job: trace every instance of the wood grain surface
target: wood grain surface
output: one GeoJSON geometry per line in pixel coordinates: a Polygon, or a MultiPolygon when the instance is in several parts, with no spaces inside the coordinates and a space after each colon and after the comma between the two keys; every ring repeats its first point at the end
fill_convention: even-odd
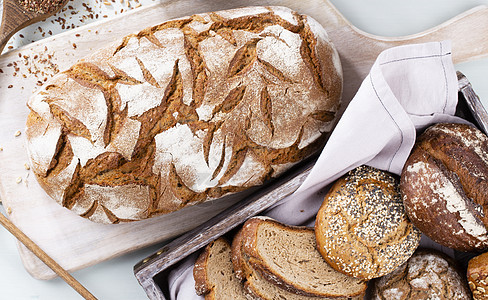
{"type": "MultiPolygon", "coordinates": [[[[28,160],[25,150],[23,130],[28,110],[25,104],[34,89],[48,77],[60,70],[66,69],[83,56],[128,34],[173,18],[198,13],[252,5],[282,5],[312,16],[326,28],[341,57],[344,73],[344,101],[350,101],[377,56],[382,50],[398,45],[450,39],[452,43],[454,62],[458,63],[488,56],[488,7],[480,6],[430,30],[410,36],[390,38],[374,36],[360,31],[353,26],[326,0],[307,0],[301,1],[279,0],[264,1],[178,0],[142,7],[124,15],[107,21],[96,22],[7,53],[0,57],[0,146],[0,195],[11,220],[65,269],[70,271],[82,268],[178,235],[199,225],[230,205],[234,201],[216,201],[189,208],[173,214],[135,223],[112,225],[96,224],[77,216],[63,208],[50,199],[38,185],[32,173],[24,167],[28,160]]],[[[55,274],[21,245],[20,254],[26,268],[35,278],[46,279],[53,278],[55,274]]]]}
{"type": "MultiPolygon", "coordinates": [[[[61,9],[66,4],[68,0],[59,0],[59,2],[52,2],[54,5],[43,7],[37,7],[35,10],[24,7],[19,0],[3,0],[3,9],[2,18],[0,26],[0,54],[11,36],[21,29],[29,25],[45,19],[53,15],[61,9]],[[45,11],[41,8],[47,9],[45,11]]],[[[30,3],[36,3],[35,1],[30,3]]]]}

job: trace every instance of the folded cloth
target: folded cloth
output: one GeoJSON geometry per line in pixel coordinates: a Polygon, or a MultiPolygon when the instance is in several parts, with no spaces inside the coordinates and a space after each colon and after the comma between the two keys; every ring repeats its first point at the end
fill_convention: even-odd
{"type": "MultiPolygon", "coordinates": [[[[268,210],[264,214],[286,224],[311,226],[329,185],[350,170],[362,165],[367,165],[399,175],[414,144],[417,133],[434,123],[443,122],[467,123],[462,119],[454,116],[458,97],[457,78],[451,55],[451,45],[448,41],[394,47],[384,51],[378,57],[353,99],[348,106],[329,139],[310,174],[294,194],[287,197],[268,210]]],[[[193,261],[190,257],[178,268],[173,269],[169,275],[171,299],[204,299],[195,294],[192,272],[193,261]]]]}

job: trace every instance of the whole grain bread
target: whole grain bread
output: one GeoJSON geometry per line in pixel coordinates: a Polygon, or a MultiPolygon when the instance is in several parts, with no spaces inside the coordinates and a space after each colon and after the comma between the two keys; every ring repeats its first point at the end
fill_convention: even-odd
{"type": "Polygon", "coordinates": [[[372,299],[377,300],[388,300],[392,299],[405,300],[436,299],[443,300],[467,300],[471,299],[471,294],[467,285],[465,277],[461,274],[455,262],[443,253],[432,249],[418,249],[411,257],[408,261],[391,273],[380,278],[373,280],[373,286],[372,299]]]}
{"type": "Polygon", "coordinates": [[[198,295],[204,295],[206,300],[224,300],[228,299],[245,300],[246,298],[242,283],[234,274],[231,258],[231,246],[224,238],[220,238],[207,245],[202,253],[198,257],[194,264],[193,274],[195,282],[195,290],[198,295]]]}
{"type": "Polygon", "coordinates": [[[312,228],[292,226],[288,226],[269,218],[254,217],[245,222],[240,232],[234,239],[232,246],[232,257],[236,275],[247,281],[246,288],[252,290],[254,294],[261,295],[266,294],[270,295],[278,291],[295,296],[331,298],[361,298],[366,289],[366,281],[348,276],[336,271],[328,265],[316,249],[315,236],[312,228]],[[271,283],[273,287],[262,286],[257,287],[255,282],[264,280],[271,283]],[[279,288],[274,292],[274,288],[279,288]]]}
{"type": "Polygon", "coordinates": [[[342,72],[338,54],[321,25],[311,18],[282,7],[247,7],[236,9],[195,15],[165,22],[126,37],[112,46],[95,52],[52,78],[29,99],[28,104],[31,111],[27,121],[27,147],[33,170],[40,184],[53,199],[63,206],[84,217],[97,222],[114,223],[145,219],[261,184],[321,148],[336,122],[342,89],[342,72]]]}
{"type": "Polygon", "coordinates": [[[429,127],[418,139],[402,171],[400,186],[403,200],[409,219],[426,235],[439,244],[461,251],[479,251],[488,248],[488,137],[473,126],[462,124],[441,123],[429,127]]]}
{"type": "Polygon", "coordinates": [[[409,220],[405,211],[398,186],[399,181],[397,177],[392,174],[367,166],[361,166],[352,170],[336,181],[327,194],[316,216],[315,229],[318,250],[324,258],[334,269],[351,276],[368,280],[388,274],[408,260],[420,243],[421,233],[409,220]]]}
{"type": "Polygon", "coordinates": [[[467,272],[467,276],[469,287],[475,300],[488,300],[488,252],[478,255],[477,256],[469,260],[468,265],[467,272]]]}

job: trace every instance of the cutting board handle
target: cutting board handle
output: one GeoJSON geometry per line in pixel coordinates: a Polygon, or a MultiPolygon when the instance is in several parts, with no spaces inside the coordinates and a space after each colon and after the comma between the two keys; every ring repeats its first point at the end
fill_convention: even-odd
{"type": "MultiPolygon", "coordinates": [[[[358,34],[366,39],[371,39],[375,44],[383,45],[384,49],[405,44],[412,44],[433,41],[452,40],[452,55],[454,63],[460,63],[477,59],[484,57],[488,57],[488,6],[484,5],[480,5],[468,10],[441,24],[430,29],[416,34],[399,37],[383,37],[367,33],[357,28],[348,22],[343,16],[341,21],[348,26],[358,34]]],[[[340,13],[335,10],[338,15],[340,13]]],[[[323,1],[328,3],[328,0],[323,1]]]]}

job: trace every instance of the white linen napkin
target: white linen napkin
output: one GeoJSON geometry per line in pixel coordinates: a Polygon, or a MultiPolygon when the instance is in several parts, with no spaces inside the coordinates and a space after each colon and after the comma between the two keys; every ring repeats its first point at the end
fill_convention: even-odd
{"type": "MultiPolygon", "coordinates": [[[[399,175],[414,144],[417,132],[434,123],[443,122],[467,123],[462,119],[454,116],[458,97],[457,78],[451,55],[451,41],[444,41],[395,47],[384,51],[379,56],[334,130],[310,174],[296,192],[265,212],[266,215],[286,224],[312,226],[317,212],[322,202],[329,185],[350,170],[364,164],[394,173],[399,175]]],[[[192,272],[195,257],[191,257],[185,260],[179,267],[172,270],[169,275],[170,299],[188,300],[204,298],[195,294],[192,272]]],[[[440,249],[446,252],[450,249],[440,249]]]]}

